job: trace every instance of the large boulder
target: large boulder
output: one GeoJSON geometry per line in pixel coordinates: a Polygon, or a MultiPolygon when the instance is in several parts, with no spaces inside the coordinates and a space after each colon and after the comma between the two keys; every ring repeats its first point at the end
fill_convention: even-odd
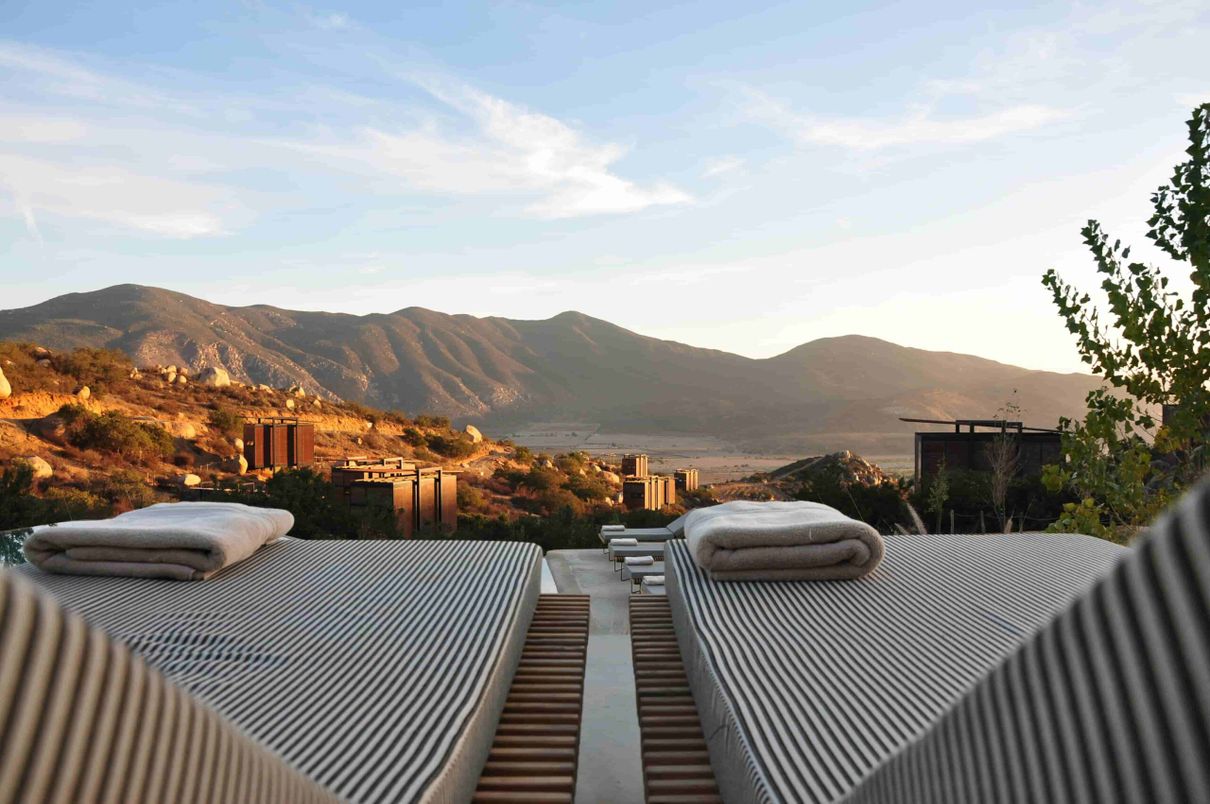
{"type": "Polygon", "coordinates": [[[483,434],[474,425],[468,424],[465,428],[465,432],[471,439],[473,443],[479,443],[483,441],[483,434]]]}
{"type": "Polygon", "coordinates": [[[299,385],[294,385],[287,390],[287,394],[299,398],[305,398],[306,394],[305,389],[299,385]]]}
{"type": "Polygon", "coordinates": [[[242,454],[244,450],[244,443],[243,438],[237,437],[233,439],[233,446],[237,452],[242,454]]]}
{"type": "Polygon", "coordinates": [[[12,393],[12,388],[2,369],[0,369],[0,400],[6,399],[10,397],[12,393]]]}
{"type": "Polygon", "coordinates": [[[218,367],[208,367],[201,372],[198,376],[197,381],[207,386],[216,387],[227,387],[232,384],[229,374],[225,369],[218,367]]]}
{"type": "Polygon", "coordinates": [[[178,478],[180,485],[184,487],[194,487],[200,485],[202,481],[201,477],[199,475],[192,473],[185,473],[178,478]]]}
{"type": "Polygon", "coordinates": [[[35,346],[32,351],[32,356],[38,359],[46,359],[51,357],[51,351],[45,347],[39,346],[35,346]]]}
{"type": "Polygon", "coordinates": [[[53,478],[54,472],[53,467],[43,458],[36,456],[31,456],[18,459],[19,462],[24,464],[31,469],[35,480],[41,480],[53,478]]]}
{"type": "Polygon", "coordinates": [[[169,385],[175,384],[177,377],[176,371],[171,371],[169,372],[163,372],[161,376],[165,381],[169,385]]]}
{"type": "Polygon", "coordinates": [[[185,385],[188,381],[187,375],[180,373],[178,373],[175,379],[175,383],[179,385],[185,385]]]}
{"type": "Polygon", "coordinates": [[[288,398],[285,402],[285,407],[289,410],[295,410],[295,403],[293,399],[288,398]]]}
{"type": "Polygon", "coordinates": [[[76,396],[83,401],[87,401],[91,396],[91,391],[88,385],[82,385],[76,392],[76,396]]]}

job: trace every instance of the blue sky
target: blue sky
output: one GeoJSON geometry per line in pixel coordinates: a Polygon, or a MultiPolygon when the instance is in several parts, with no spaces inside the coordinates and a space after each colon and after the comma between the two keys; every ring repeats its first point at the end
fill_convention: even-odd
{"type": "Polygon", "coordinates": [[[949,3],[622,3],[306,4],[243,3],[71,4],[6,0],[0,17],[0,308],[23,306],[63,293],[128,281],[163,286],[227,304],[271,303],[291,308],[380,313],[415,305],[451,312],[539,319],[573,308],[648,334],[755,356],[769,356],[816,337],[858,332],[924,348],[969,352],[1036,368],[1078,370],[1078,359],[1038,280],[1048,266],[1092,284],[1078,229],[1092,216],[1125,240],[1141,244],[1150,194],[1180,158],[1189,110],[1210,98],[1210,10],[1205,2],[983,4],[949,3]]]}

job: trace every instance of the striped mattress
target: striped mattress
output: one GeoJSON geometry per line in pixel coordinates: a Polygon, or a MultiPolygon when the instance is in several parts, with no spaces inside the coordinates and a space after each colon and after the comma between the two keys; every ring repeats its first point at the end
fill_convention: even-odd
{"type": "Polygon", "coordinates": [[[16,570],[142,656],[152,666],[338,797],[353,801],[462,801],[470,798],[486,758],[539,593],[541,550],[530,544],[447,541],[307,541],[284,539],[207,581],[185,582],[49,575],[27,565],[16,570]]]}
{"type": "Polygon", "coordinates": [[[1085,536],[1013,534],[992,536],[935,535],[886,537],[886,558],[873,574],[860,580],[829,582],[714,582],[693,562],[684,540],[668,542],[668,593],[682,653],[721,792],[728,802],[834,802],[845,796],[875,767],[919,735],[1000,660],[1118,562],[1127,549],[1085,536]]]}

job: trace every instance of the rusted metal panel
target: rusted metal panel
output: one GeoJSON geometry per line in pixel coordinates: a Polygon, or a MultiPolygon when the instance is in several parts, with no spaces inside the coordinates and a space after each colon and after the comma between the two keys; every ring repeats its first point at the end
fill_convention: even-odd
{"type": "Polygon", "coordinates": [[[416,481],[416,495],[417,523],[418,529],[425,530],[435,528],[438,523],[437,504],[437,483],[436,474],[421,472],[416,481]]]}
{"type": "Polygon", "coordinates": [[[438,476],[438,520],[441,530],[448,533],[454,533],[457,529],[457,475],[451,472],[439,471],[438,476]]]}

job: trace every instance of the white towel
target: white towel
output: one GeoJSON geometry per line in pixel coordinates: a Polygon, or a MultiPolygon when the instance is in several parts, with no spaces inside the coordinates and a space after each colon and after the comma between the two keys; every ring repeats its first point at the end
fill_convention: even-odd
{"type": "Polygon", "coordinates": [[[651,586],[664,585],[665,581],[665,575],[652,575],[643,580],[644,585],[651,586]]]}
{"type": "Polygon", "coordinates": [[[654,558],[651,556],[638,556],[636,557],[628,557],[624,559],[627,566],[645,566],[654,564],[654,558]]]}
{"type": "Polygon", "coordinates": [[[601,525],[601,531],[626,531],[626,525],[611,524],[601,525]]]}
{"type": "Polygon", "coordinates": [[[295,520],[288,511],[225,503],[185,502],[159,504],[121,514],[111,519],[67,522],[35,528],[23,548],[30,563],[46,571],[63,574],[201,580],[250,556],[262,547],[288,533],[295,520]]]}
{"type": "Polygon", "coordinates": [[[634,546],[638,546],[638,540],[634,538],[616,538],[610,540],[610,545],[614,547],[634,546]]]}
{"type": "Polygon", "coordinates": [[[882,560],[884,549],[882,538],[875,529],[828,506],[813,502],[761,502],[737,501],[711,507],[695,509],[687,516],[685,530],[688,547],[696,563],[708,571],[712,580],[830,580],[858,578],[871,572],[882,560]]]}

